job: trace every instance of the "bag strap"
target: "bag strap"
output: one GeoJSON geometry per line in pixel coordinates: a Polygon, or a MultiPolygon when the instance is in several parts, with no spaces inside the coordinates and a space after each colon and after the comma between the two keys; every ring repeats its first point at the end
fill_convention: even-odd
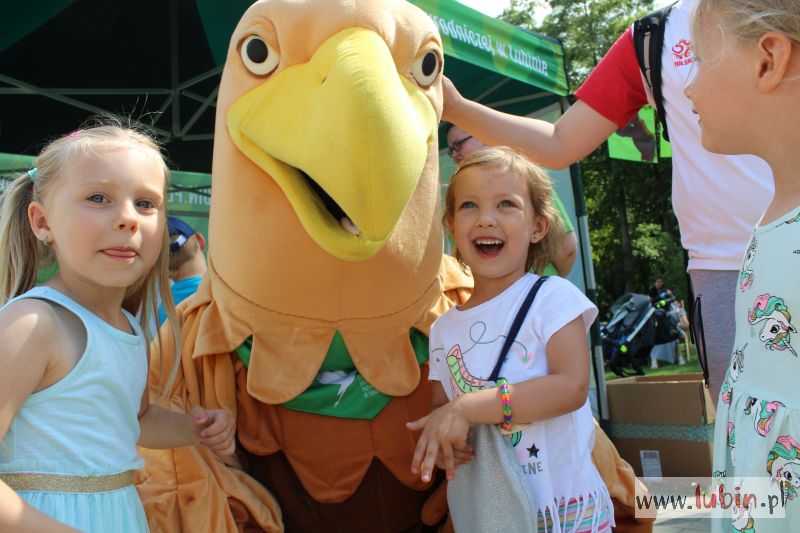
{"type": "Polygon", "coordinates": [[[501,349],[497,362],[488,380],[493,382],[498,379],[500,370],[505,361],[506,355],[515,339],[541,285],[547,280],[549,276],[541,276],[533,285],[522,304],[514,320],[507,336],[504,344],[501,349]]]}
{"type": "Polygon", "coordinates": [[[659,120],[664,138],[669,142],[669,136],[664,105],[662,87],[662,53],[666,21],[675,2],[639,19],[634,23],[633,40],[638,62],[644,77],[653,95],[659,120]]]}

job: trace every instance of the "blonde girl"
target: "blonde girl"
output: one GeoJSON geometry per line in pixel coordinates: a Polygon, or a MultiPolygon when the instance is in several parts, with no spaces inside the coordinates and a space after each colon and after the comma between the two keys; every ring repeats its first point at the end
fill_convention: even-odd
{"type": "Polygon", "coordinates": [[[168,171],[158,147],[149,136],[114,122],[73,132],[48,144],[38,157],[35,168],[16,179],[3,194],[0,215],[0,375],[0,530],[7,532],[27,531],[147,532],[143,507],[132,484],[133,472],[144,464],[135,447],[167,448],[199,443],[223,455],[233,452],[233,424],[226,412],[197,409],[190,415],[168,412],[149,404],[146,388],[148,340],[143,331],[155,311],[157,286],[169,312],[171,325],[176,325],[167,278],[168,256],[165,216],[168,171]],[[38,269],[58,264],[56,274],[41,286],[34,286],[38,269]],[[140,322],[133,317],[141,311],[140,322]]]}
{"type": "Polygon", "coordinates": [[[800,3],[796,0],[697,0],[693,21],[693,34],[698,62],[696,77],[686,90],[701,124],[703,146],[710,151],[725,154],[752,154],[763,158],[770,166],[776,194],[753,231],[748,252],[742,263],[740,279],[748,279],[736,287],[735,308],[736,331],[731,361],[718,405],[715,431],[713,473],[732,493],[736,488],[765,502],[769,490],[781,503],[785,518],[776,518],[761,505],[743,505],[728,511],[723,519],[713,521],[714,531],[794,532],[800,519],[800,444],[800,387],[796,384],[800,370],[800,344],[798,334],[800,307],[800,149],[800,3]]]}
{"type": "MultiPolygon", "coordinates": [[[[496,148],[475,152],[463,160],[452,179],[446,195],[444,221],[455,241],[459,261],[468,266],[474,279],[474,289],[467,303],[449,310],[433,324],[430,337],[430,379],[435,381],[432,413],[408,426],[421,432],[411,470],[430,481],[434,464],[445,469],[448,479],[456,478],[455,466],[473,458],[467,440],[470,424],[499,424],[506,421],[499,388],[487,381],[518,308],[539,276],[530,272],[549,262],[562,230],[553,204],[551,182],[543,170],[510,149],[496,148]]],[[[614,523],[612,505],[603,482],[590,458],[595,432],[588,400],[589,373],[587,331],[598,311],[574,285],[557,276],[544,281],[499,373],[509,384],[512,423],[529,424],[512,438],[519,465],[529,486],[540,531],[608,532],[614,523]]]]}

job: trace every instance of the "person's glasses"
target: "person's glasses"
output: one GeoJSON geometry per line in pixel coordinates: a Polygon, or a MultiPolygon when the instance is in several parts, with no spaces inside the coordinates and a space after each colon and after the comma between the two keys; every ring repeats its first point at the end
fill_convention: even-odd
{"type": "Polygon", "coordinates": [[[471,135],[467,135],[461,139],[454,141],[453,144],[448,146],[448,155],[452,156],[453,152],[460,151],[464,143],[473,137],[471,135]]]}
{"type": "Polygon", "coordinates": [[[704,334],[701,299],[698,295],[695,299],[689,313],[690,331],[692,337],[696,348],[698,361],[701,367],[706,385],[709,385],[709,371],[704,334]]]}

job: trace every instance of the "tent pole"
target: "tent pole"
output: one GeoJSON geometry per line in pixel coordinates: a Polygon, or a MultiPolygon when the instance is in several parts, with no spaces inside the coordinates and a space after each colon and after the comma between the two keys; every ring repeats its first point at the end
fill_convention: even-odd
{"type": "MultiPolygon", "coordinates": [[[[590,238],[583,183],[580,163],[575,163],[570,166],[570,175],[572,184],[577,222],[583,274],[587,297],[596,305],[598,300],[596,282],[592,261],[590,238]]],[[[590,354],[598,399],[598,417],[602,420],[608,418],[608,410],[606,393],[605,370],[600,335],[599,320],[595,320],[590,329],[590,337],[591,343],[590,354]]]]}

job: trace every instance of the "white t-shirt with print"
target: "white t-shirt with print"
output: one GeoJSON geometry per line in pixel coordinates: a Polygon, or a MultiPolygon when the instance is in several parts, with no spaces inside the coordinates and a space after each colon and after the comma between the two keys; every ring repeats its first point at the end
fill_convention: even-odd
{"type": "MultiPolygon", "coordinates": [[[[529,483],[535,506],[540,514],[546,509],[554,510],[565,501],[582,497],[607,506],[610,518],[612,507],[605,486],[591,460],[595,430],[588,400],[576,411],[552,419],[532,423],[512,439],[522,472],[529,483]]],[[[473,387],[482,388],[493,369],[504,341],[518,310],[538,276],[528,273],[499,295],[473,308],[461,311],[455,306],[439,318],[432,326],[430,338],[430,380],[440,381],[450,400],[473,387]]],[[[597,309],[571,282],[558,277],[551,277],[542,284],[499,374],[513,384],[548,375],[546,346],[551,336],[577,317],[582,317],[586,331],[597,316],[597,309]]],[[[521,400],[511,397],[512,415],[515,403],[521,400]]]]}
{"type": "MultiPolygon", "coordinates": [[[[662,91],[673,156],[672,204],[680,227],[682,244],[689,252],[689,270],[738,270],[754,225],[771,201],[774,189],[771,170],[763,160],[754,156],[728,156],[711,153],[703,148],[698,118],[692,111],[692,104],[683,91],[697,71],[690,28],[690,21],[694,0],[681,0],[671,9],[665,28],[662,56],[662,91]]],[[[641,73],[636,57],[632,33],[629,28],[620,37],[577,91],[576,96],[600,114],[623,128],[642,105],[654,100],[641,73]]],[[[730,110],[747,117],[747,110],[730,110]]]]}
{"type": "MultiPolygon", "coordinates": [[[[754,156],[727,156],[711,153],[703,148],[698,118],[692,111],[692,103],[684,94],[684,89],[696,73],[690,27],[693,0],[682,0],[671,10],[665,30],[662,58],[662,89],[672,148],[673,181],[672,186],[673,209],[679,222],[683,246],[691,251],[689,269],[738,270],[754,225],[771,201],[773,194],[772,172],[763,160],[754,156]]],[[[748,113],[744,110],[731,110],[732,113],[748,113]]]]}

